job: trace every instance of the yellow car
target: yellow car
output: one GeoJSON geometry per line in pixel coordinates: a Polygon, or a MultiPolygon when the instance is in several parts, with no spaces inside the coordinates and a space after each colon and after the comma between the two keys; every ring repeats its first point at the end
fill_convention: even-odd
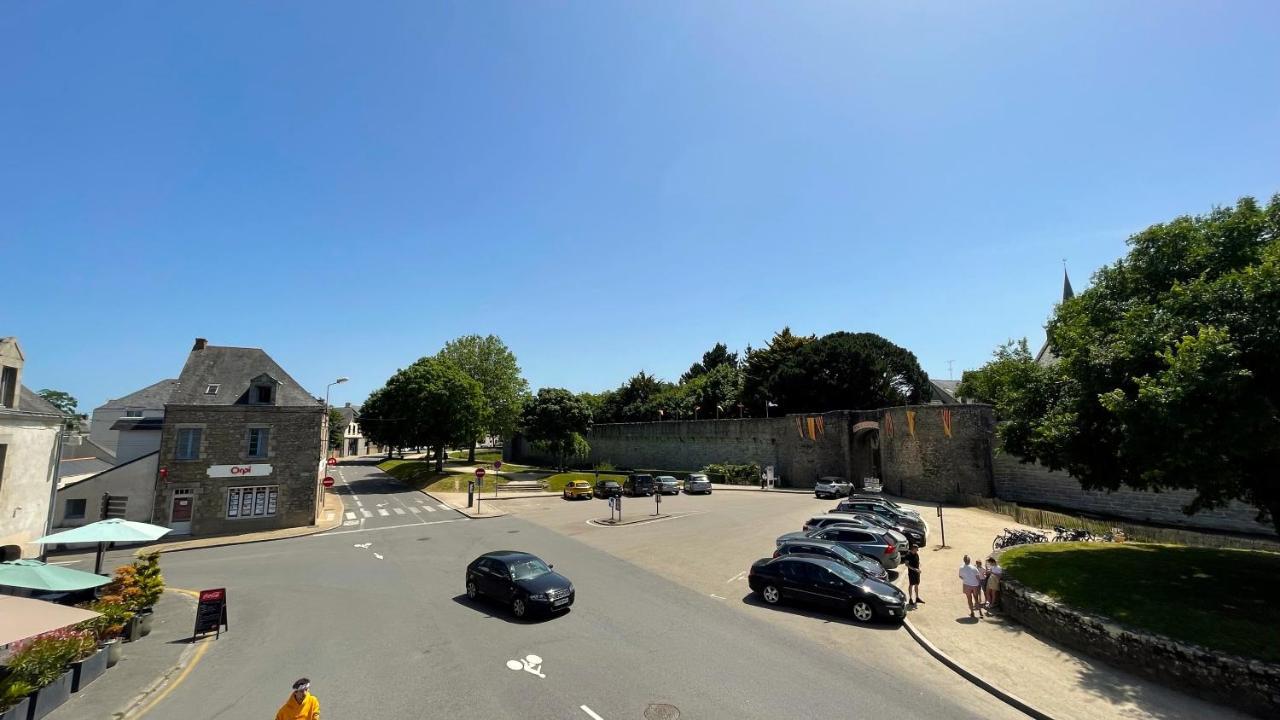
{"type": "Polygon", "coordinates": [[[582,480],[574,480],[566,483],[563,492],[563,498],[567,500],[578,498],[592,499],[592,486],[588,481],[582,480]]]}

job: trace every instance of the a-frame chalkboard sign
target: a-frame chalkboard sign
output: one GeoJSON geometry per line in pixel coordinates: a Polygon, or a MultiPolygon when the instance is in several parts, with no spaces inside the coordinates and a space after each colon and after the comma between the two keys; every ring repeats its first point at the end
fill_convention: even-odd
{"type": "Polygon", "coordinates": [[[193,642],[199,635],[214,631],[219,638],[222,629],[229,629],[226,589],[222,588],[201,590],[196,611],[195,624],[192,638],[193,642]]]}

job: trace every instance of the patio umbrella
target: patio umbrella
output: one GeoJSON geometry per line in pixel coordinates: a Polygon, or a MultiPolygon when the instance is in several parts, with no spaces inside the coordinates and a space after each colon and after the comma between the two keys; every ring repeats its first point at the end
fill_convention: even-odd
{"type": "Polygon", "coordinates": [[[0,562],[0,586],[24,588],[58,592],[81,590],[98,587],[110,582],[109,578],[75,569],[46,564],[35,560],[17,560],[6,562],[0,562]]]}
{"type": "Polygon", "coordinates": [[[34,599],[0,595],[0,647],[44,633],[97,617],[100,613],[34,599]]]}
{"type": "Polygon", "coordinates": [[[153,541],[170,532],[170,528],[116,518],[111,518],[38,538],[32,542],[47,544],[54,543],[84,543],[95,542],[99,544],[95,566],[95,573],[101,573],[101,569],[106,543],[117,542],[146,542],[153,541]]]}

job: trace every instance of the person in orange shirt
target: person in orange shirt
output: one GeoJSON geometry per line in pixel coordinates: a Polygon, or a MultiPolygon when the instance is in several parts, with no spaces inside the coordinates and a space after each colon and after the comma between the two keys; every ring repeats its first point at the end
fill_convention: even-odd
{"type": "Polygon", "coordinates": [[[319,720],[320,716],[318,699],[309,693],[310,680],[302,677],[293,684],[293,690],[289,698],[276,714],[275,720],[319,720]]]}

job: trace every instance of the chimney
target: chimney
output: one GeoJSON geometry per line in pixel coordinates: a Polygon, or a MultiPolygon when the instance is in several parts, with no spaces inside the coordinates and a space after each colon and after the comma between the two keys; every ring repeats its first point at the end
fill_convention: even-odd
{"type": "Polygon", "coordinates": [[[207,346],[207,340],[204,338],[196,338],[192,351],[199,351],[205,349],[207,346]]]}

